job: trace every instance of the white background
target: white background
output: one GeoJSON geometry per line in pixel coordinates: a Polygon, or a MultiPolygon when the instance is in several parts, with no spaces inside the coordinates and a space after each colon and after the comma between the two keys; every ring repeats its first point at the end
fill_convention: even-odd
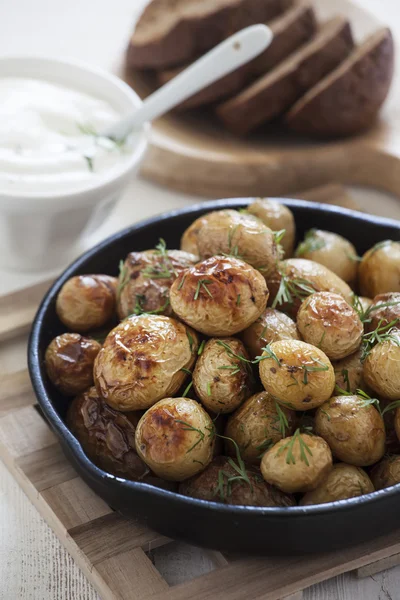
{"type": "MultiPolygon", "coordinates": [[[[116,69],[115,54],[110,56],[108,42],[111,26],[115,49],[115,35],[120,43],[120,56],[123,53],[135,19],[145,0],[26,0],[0,0],[0,54],[42,53],[57,57],[79,58],[89,63],[101,65],[111,70],[116,69]]],[[[97,595],[47,526],[0,462],[0,600],[95,600],[97,595]]],[[[144,181],[136,181],[122,199],[113,215],[91,243],[142,218],[193,202],[194,198],[165,190],[144,181]]],[[[349,575],[340,577],[308,590],[305,595],[306,600],[400,600],[400,568],[360,581],[349,575]]],[[[172,584],[180,580],[184,574],[200,572],[211,567],[198,551],[176,544],[174,554],[161,552],[158,565],[172,584]]],[[[400,41],[400,5],[398,0],[358,0],[360,4],[374,12],[381,20],[390,24],[400,41]]],[[[395,199],[358,190],[355,195],[369,211],[400,217],[400,206],[395,199]]],[[[22,274],[14,272],[0,271],[0,294],[22,287],[50,274],[22,274]]],[[[7,358],[0,356],[0,372],[6,368],[7,358]]]]}

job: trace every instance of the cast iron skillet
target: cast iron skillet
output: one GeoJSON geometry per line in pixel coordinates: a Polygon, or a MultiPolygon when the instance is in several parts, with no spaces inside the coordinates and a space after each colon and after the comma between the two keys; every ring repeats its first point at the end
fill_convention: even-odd
{"type": "MultiPolygon", "coordinates": [[[[46,376],[43,364],[45,349],[52,338],[66,330],[56,317],[55,306],[56,296],[66,280],[77,274],[102,273],[117,275],[118,264],[131,250],[142,250],[154,247],[161,236],[166,240],[168,248],[178,248],[182,232],[198,217],[211,210],[226,208],[241,208],[250,202],[246,199],[212,201],[171,212],[133,226],[113,236],[85,254],[68,267],[47,293],[36,315],[29,343],[28,356],[30,374],[34,390],[44,414],[58,437],[66,456],[89,486],[112,507],[125,515],[145,520],[151,528],[167,536],[203,546],[229,551],[264,554],[319,552],[347,546],[378,536],[400,526],[400,484],[372,494],[327,505],[285,508],[267,508],[230,506],[185,497],[166,490],[112,476],[95,466],[84,454],[79,443],[64,424],[66,401],[52,386],[46,376]]],[[[369,216],[348,210],[305,202],[288,200],[284,203],[294,211],[299,238],[312,227],[334,231],[351,240],[361,254],[377,242],[386,239],[400,240],[400,222],[369,216]]]]}

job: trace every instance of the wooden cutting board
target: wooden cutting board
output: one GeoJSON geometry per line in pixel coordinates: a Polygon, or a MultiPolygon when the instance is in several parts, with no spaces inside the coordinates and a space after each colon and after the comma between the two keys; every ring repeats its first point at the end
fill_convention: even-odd
{"type": "MultiPolygon", "coordinates": [[[[222,197],[290,194],[298,190],[318,186],[330,181],[374,187],[400,196],[400,110],[396,106],[400,99],[400,76],[394,82],[391,95],[374,129],[359,137],[327,143],[314,143],[303,141],[293,135],[286,135],[266,128],[263,132],[243,140],[233,137],[208,117],[200,114],[182,115],[168,115],[154,123],[149,151],[142,168],[142,174],[147,178],[168,187],[196,195],[211,197],[222,197]]],[[[313,0],[320,20],[339,14],[347,16],[351,22],[357,40],[361,40],[370,33],[386,23],[382,23],[359,5],[349,0],[313,0]]],[[[142,74],[123,71],[122,75],[143,98],[153,90],[151,81],[142,74]]]]}

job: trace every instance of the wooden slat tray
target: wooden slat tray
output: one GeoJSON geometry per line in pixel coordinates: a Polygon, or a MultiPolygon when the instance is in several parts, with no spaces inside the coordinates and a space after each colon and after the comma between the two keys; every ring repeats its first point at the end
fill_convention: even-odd
{"type": "MultiPolygon", "coordinates": [[[[0,375],[0,457],[28,497],[51,527],[104,600],[204,600],[217,598],[221,600],[276,600],[284,598],[301,600],[303,589],[344,572],[356,571],[359,576],[365,577],[400,563],[400,531],[338,553],[328,553],[316,556],[255,558],[227,557],[218,552],[202,550],[212,570],[178,585],[170,586],[157,569],[157,549],[161,546],[168,548],[172,541],[136,521],[127,519],[115,512],[82,481],[64,456],[56,438],[40,414],[25,366],[26,333],[37,305],[49,282],[0,298],[0,366],[4,355],[8,355],[7,372],[0,375]],[[17,352],[12,348],[16,345],[21,349],[17,352]]],[[[323,191],[327,199],[346,197],[343,190],[335,186],[323,191]]],[[[310,194],[321,197],[321,190],[310,194]]]]}

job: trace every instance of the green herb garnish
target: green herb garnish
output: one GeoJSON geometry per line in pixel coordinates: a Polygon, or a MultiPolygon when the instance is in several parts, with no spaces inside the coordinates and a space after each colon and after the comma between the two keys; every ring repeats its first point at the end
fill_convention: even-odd
{"type": "Polygon", "coordinates": [[[208,288],[207,285],[209,285],[213,283],[213,281],[211,280],[204,279],[200,279],[197,284],[197,287],[194,296],[194,300],[197,300],[199,297],[201,289],[204,289],[207,294],[212,298],[212,294],[208,288]]]}
{"type": "Polygon", "coordinates": [[[180,428],[184,431],[191,431],[196,432],[200,435],[199,436],[198,440],[185,452],[187,453],[191,452],[194,448],[204,440],[205,436],[204,432],[199,429],[194,427],[190,424],[184,421],[179,419],[175,419],[175,422],[183,425],[185,426],[180,428]]]}
{"type": "Polygon", "coordinates": [[[300,257],[306,254],[314,252],[319,250],[323,248],[326,244],[322,238],[318,236],[318,233],[316,229],[312,229],[305,233],[304,241],[300,243],[296,250],[295,255],[296,257],[300,257]]]}
{"type": "Polygon", "coordinates": [[[297,429],[293,436],[289,439],[287,443],[282,446],[278,451],[276,456],[280,456],[287,449],[286,462],[288,464],[296,464],[296,460],[293,453],[294,446],[297,440],[300,448],[300,460],[309,466],[309,461],[307,455],[313,456],[312,451],[303,439],[301,433],[300,429],[297,429]]]}

